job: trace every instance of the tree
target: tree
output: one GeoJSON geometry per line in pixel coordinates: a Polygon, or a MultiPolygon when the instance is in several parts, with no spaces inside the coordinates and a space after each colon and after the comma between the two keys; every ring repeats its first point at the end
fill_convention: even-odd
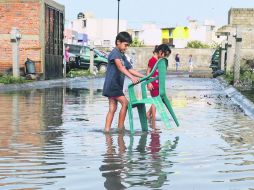
{"type": "Polygon", "coordinates": [[[134,47],[142,47],[143,46],[143,42],[141,41],[140,41],[136,36],[133,40],[132,44],[129,46],[134,47]]]}

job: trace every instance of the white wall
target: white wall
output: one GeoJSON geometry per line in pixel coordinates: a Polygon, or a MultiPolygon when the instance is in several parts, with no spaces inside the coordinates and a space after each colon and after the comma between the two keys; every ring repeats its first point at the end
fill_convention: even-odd
{"type": "MultiPolygon", "coordinates": [[[[86,27],[83,27],[83,20],[85,19],[78,19],[74,20],[71,28],[79,33],[84,33],[88,35],[88,41],[93,41],[95,46],[96,45],[104,45],[104,41],[110,42],[111,47],[115,46],[115,40],[117,33],[117,20],[115,19],[102,19],[90,18],[86,18],[86,27]]],[[[119,31],[126,31],[127,29],[127,21],[125,20],[119,20],[119,31]]]]}
{"type": "Polygon", "coordinates": [[[185,48],[186,47],[189,40],[190,39],[175,39],[174,38],[173,43],[175,46],[175,48],[185,48]]]}
{"type": "Polygon", "coordinates": [[[69,26],[70,28],[71,29],[78,32],[79,33],[85,33],[86,31],[84,27],[83,26],[83,19],[76,19],[72,21],[69,26]]]}
{"type": "Polygon", "coordinates": [[[147,25],[143,25],[142,30],[140,34],[140,35],[139,39],[144,42],[144,45],[151,46],[153,46],[161,44],[161,29],[159,28],[154,24],[145,24],[147,25]]]}
{"type": "Polygon", "coordinates": [[[189,28],[189,37],[190,35],[189,41],[197,40],[199,41],[206,42],[207,35],[206,26],[197,26],[197,28],[189,28]]]}

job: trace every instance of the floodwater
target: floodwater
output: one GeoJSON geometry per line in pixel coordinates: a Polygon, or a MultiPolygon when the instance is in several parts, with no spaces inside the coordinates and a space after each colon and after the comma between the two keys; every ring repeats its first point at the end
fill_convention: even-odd
{"type": "MultiPolygon", "coordinates": [[[[97,79],[74,83],[67,86],[36,90],[4,93],[0,93],[0,189],[54,189],[82,190],[99,189],[117,190],[124,189],[154,189],[193,190],[254,190],[254,121],[244,114],[238,106],[233,105],[216,79],[197,79],[170,77],[168,81],[167,91],[172,103],[180,124],[179,128],[175,127],[171,119],[172,129],[166,129],[158,116],[156,123],[157,130],[150,129],[146,134],[141,132],[136,110],[134,112],[135,134],[131,135],[128,131],[124,133],[117,133],[116,129],[117,123],[117,114],[113,124],[113,132],[109,134],[103,134],[104,122],[108,107],[107,99],[100,95],[104,79],[97,79]]],[[[128,130],[128,116],[125,123],[128,130]]]]}

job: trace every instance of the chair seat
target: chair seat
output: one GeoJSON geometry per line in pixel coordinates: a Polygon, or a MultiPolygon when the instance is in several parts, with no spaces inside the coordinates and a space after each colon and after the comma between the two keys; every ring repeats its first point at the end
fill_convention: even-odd
{"type": "Polygon", "coordinates": [[[156,100],[154,96],[153,98],[145,98],[140,100],[132,101],[131,103],[133,108],[134,107],[135,107],[140,104],[154,104],[156,100]]]}

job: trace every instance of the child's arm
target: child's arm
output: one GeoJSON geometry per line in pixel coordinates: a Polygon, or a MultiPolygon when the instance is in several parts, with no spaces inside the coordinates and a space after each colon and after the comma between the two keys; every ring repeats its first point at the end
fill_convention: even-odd
{"type": "Polygon", "coordinates": [[[146,71],[146,75],[149,75],[152,69],[153,68],[148,67],[146,71]]]}
{"type": "Polygon", "coordinates": [[[117,65],[118,70],[128,77],[129,78],[130,78],[134,85],[135,84],[139,82],[139,79],[133,76],[125,67],[126,66],[123,66],[120,60],[121,59],[116,59],[114,60],[116,67],[117,65]]]}
{"type": "MultiPolygon", "coordinates": [[[[147,87],[149,91],[153,90],[153,86],[152,83],[148,83],[147,86],[147,87]]],[[[146,73],[146,75],[149,75],[152,69],[152,68],[148,66],[146,73]]]]}
{"type": "Polygon", "coordinates": [[[128,71],[133,75],[137,77],[144,78],[142,77],[146,76],[133,69],[129,69],[128,71]]]}

